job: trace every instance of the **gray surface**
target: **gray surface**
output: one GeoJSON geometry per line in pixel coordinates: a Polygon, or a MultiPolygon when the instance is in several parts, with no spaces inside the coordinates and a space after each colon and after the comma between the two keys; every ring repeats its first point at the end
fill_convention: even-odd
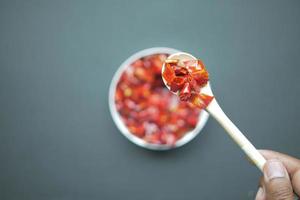
{"type": "Polygon", "coordinates": [[[166,46],[184,50],[202,58],[210,71],[213,89],[223,108],[233,120],[247,135],[256,146],[262,148],[269,148],[300,156],[299,89],[300,65],[300,1],[226,1],[171,1],[8,1],[0,1],[0,200],[34,199],[86,199],[174,200],[185,199],[253,199],[260,172],[246,161],[242,153],[227,136],[214,120],[210,119],[202,134],[190,143],[179,149],[163,153],[151,152],[140,148],[130,143],[119,133],[110,116],[108,108],[107,97],[110,80],[121,62],[136,51],[155,46],[166,46]]]}

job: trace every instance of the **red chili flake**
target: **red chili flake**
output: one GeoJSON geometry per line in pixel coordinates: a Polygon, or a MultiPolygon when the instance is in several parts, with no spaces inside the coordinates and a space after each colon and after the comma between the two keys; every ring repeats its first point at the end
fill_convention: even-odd
{"type": "Polygon", "coordinates": [[[147,142],[155,144],[162,144],[163,142],[161,140],[160,133],[154,133],[152,134],[146,135],[143,139],[147,142]]]}
{"type": "Polygon", "coordinates": [[[199,93],[201,89],[201,86],[203,85],[199,85],[199,83],[191,76],[189,76],[188,81],[191,87],[191,90],[195,92],[195,93],[199,93]]]}
{"type": "Polygon", "coordinates": [[[176,143],[177,139],[175,135],[173,134],[168,133],[164,132],[161,134],[161,141],[165,144],[170,145],[174,145],[176,143]]]}
{"type": "Polygon", "coordinates": [[[142,125],[137,125],[135,124],[131,126],[128,126],[129,131],[134,132],[132,133],[136,133],[134,134],[140,137],[143,137],[145,134],[145,127],[142,125]]]}
{"type": "Polygon", "coordinates": [[[189,83],[187,81],[184,86],[180,92],[179,93],[179,97],[181,101],[188,101],[190,98],[192,94],[191,91],[191,87],[189,83]]]}
{"type": "Polygon", "coordinates": [[[193,117],[192,116],[188,116],[187,118],[187,122],[192,125],[195,126],[196,126],[198,121],[193,117]]]}
{"type": "Polygon", "coordinates": [[[197,107],[201,109],[202,109],[206,108],[213,99],[214,97],[207,95],[199,93],[200,94],[193,94],[190,99],[190,102],[197,107]]]}
{"type": "Polygon", "coordinates": [[[143,81],[150,82],[153,80],[153,77],[150,75],[148,70],[140,67],[136,67],[135,72],[134,70],[134,75],[139,79],[143,81]]]}
{"type": "Polygon", "coordinates": [[[151,60],[152,67],[154,72],[159,74],[161,73],[161,69],[165,59],[166,59],[166,56],[162,54],[162,55],[156,57],[151,60]]]}
{"type": "Polygon", "coordinates": [[[191,76],[194,77],[192,78],[196,80],[199,86],[200,87],[204,87],[207,83],[209,79],[209,75],[207,71],[204,69],[200,69],[202,70],[198,70],[191,73],[191,76]]]}
{"type": "Polygon", "coordinates": [[[183,77],[175,77],[172,82],[170,86],[170,90],[174,92],[178,92],[177,91],[182,89],[184,86],[185,82],[185,78],[183,77]]]}
{"type": "MultiPolygon", "coordinates": [[[[194,129],[199,119],[199,109],[194,109],[195,106],[190,104],[191,103],[181,101],[165,87],[161,77],[161,69],[164,62],[168,55],[166,54],[156,54],[144,57],[133,62],[122,74],[117,85],[115,96],[116,107],[124,123],[132,134],[150,143],[158,144],[173,145],[188,132],[194,129]]],[[[169,63],[165,65],[164,79],[169,82],[174,81],[173,85],[169,86],[174,90],[181,91],[185,84],[186,78],[182,77],[176,76],[172,65],[177,64],[179,60],[169,60],[169,63]]]]}
{"type": "Polygon", "coordinates": [[[137,60],[131,64],[131,66],[136,67],[143,67],[144,64],[142,60],[137,60]]]}
{"type": "Polygon", "coordinates": [[[166,63],[165,66],[165,68],[162,75],[164,79],[164,81],[165,79],[167,83],[170,83],[170,86],[172,82],[175,77],[175,73],[173,69],[172,68],[170,63],[166,63]]]}
{"type": "Polygon", "coordinates": [[[174,66],[174,71],[176,76],[183,76],[188,74],[188,72],[187,68],[179,66],[174,66]]]}

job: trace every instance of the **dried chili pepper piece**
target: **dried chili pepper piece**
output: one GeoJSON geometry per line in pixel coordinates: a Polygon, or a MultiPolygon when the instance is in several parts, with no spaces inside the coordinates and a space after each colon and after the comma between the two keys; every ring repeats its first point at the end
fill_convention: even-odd
{"type": "Polygon", "coordinates": [[[180,92],[179,93],[179,97],[181,101],[188,101],[192,94],[191,91],[191,87],[189,83],[187,81],[184,85],[184,86],[180,92]]]}
{"type": "Polygon", "coordinates": [[[153,80],[153,77],[149,75],[149,72],[145,69],[138,67],[137,67],[134,72],[134,74],[138,79],[143,81],[150,82],[153,80]]]}
{"type": "Polygon", "coordinates": [[[213,99],[215,97],[204,94],[198,93],[200,94],[193,94],[191,97],[190,102],[197,107],[201,109],[202,109],[206,108],[213,99]]]}
{"type": "Polygon", "coordinates": [[[166,56],[164,55],[159,55],[161,56],[157,56],[150,60],[151,62],[151,66],[153,69],[151,70],[155,73],[159,74],[161,73],[161,69],[164,61],[166,58],[166,56]]]}
{"type": "Polygon", "coordinates": [[[128,126],[128,129],[137,136],[139,137],[143,137],[145,134],[145,129],[143,125],[137,125],[135,124],[131,126],[128,126]]]}
{"type": "Polygon", "coordinates": [[[209,76],[208,72],[204,69],[200,69],[202,70],[197,70],[191,73],[191,77],[192,76],[194,80],[196,80],[199,86],[200,87],[204,87],[207,83],[209,80],[209,76]]]}
{"type": "Polygon", "coordinates": [[[142,138],[147,142],[155,144],[162,144],[163,142],[161,140],[161,134],[159,132],[155,132],[155,133],[144,135],[146,136],[142,138]]]}
{"type": "Polygon", "coordinates": [[[165,68],[162,75],[163,77],[170,86],[175,77],[175,73],[170,64],[168,63],[166,63],[165,66],[165,68]]]}
{"type": "Polygon", "coordinates": [[[198,85],[200,84],[191,76],[189,76],[188,80],[191,86],[191,90],[196,93],[199,93],[202,87],[202,85],[198,85]]]}
{"type": "Polygon", "coordinates": [[[187,68],[179,66],[177,66],[177,65],[173,67],[174,71],[176,76],[184,76],[188,74],[189,73],[187,69],[187,68]]]}
{"type": "Polygon", "coordinates": [[[172,82],[170,86],[170,89],[171,91],[176,93],[177,91],[182,89],[184,86],[185,82],[185,78],[183,77],[175,77],[172,82]]]}
{"type": "Polygon", "coordinates": [[[177,137],[173,134],[168,133],[164,132],[161,134],[161,139],[163,143],[171,146],[175,145],[176,141],[177,141],[177,137]]]}
{"type": "Polygon", "coordinates": [[[198,64],[198,67],[201,69],[205,69],[205,66],[203,62],[201,62],[203,61],[199,59],[197,60],[198,64]]]}
{"type": "Polygon", "coordinates": [[[131,64],[131,66],[136,67],[143,67],[144,64],[142,60],[137,60],[131,64]]]}

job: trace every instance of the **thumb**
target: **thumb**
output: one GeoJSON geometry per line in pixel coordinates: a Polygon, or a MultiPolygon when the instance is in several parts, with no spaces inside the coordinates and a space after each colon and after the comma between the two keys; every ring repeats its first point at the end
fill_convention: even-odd
{"type": "Polygon", "coordinates": [[[267,200],[293,200],[293,191],[288,173],[282,162],[276,159],[270,159],[272,160],[268,160],[264,167],[264,184],[267,200]]]}

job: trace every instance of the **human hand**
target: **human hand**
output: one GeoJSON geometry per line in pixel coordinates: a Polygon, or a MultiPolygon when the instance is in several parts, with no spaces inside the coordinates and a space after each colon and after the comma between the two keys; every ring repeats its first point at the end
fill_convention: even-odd
{"type": "Polygon", "coordinates": [[[294,200],[294,196],[293,191],[299,195],[300,193],[300,160],[284,154],[268,150],[260,150],[260,152],[267,160],[263,170],[263,176],[260,180],[260,186],[256,196],[256,200],[294,200]]]}

